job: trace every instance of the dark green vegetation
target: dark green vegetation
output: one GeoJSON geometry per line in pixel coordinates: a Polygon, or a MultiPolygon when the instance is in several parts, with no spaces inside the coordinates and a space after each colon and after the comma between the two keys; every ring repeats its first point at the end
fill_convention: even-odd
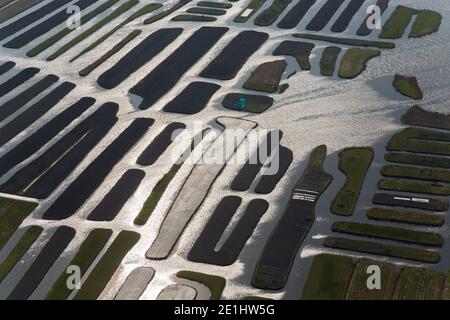
{"type": "MultiPolygon", "coordinates": [[[[314,257],[303,292],[303,299],[335,299],[358,300],[390,300],[395,299],[419,300],[440,299],[444,281],[444,274],[429,269],[406,266],[400,267],[394,264],[362,258],[353,260],[347,257],[325,254],[314,257]],[[369,290],[368,285],[371,281],[369,276],[374,273],[369,272],[371,266],[379,267],[381,271],[380,288],[369,290]]],[[[442,298],[448,297],[450,278],[448,274],[442,298]]]]}
{"type": "Polygon", "coordinates": [[[411,98],[417,100],[423,99],[423,94],[421,89],[415,77],[408,77],[398,74],[396,74],[393,81],[393,85],[396,90],[403,95],[411,98]]]}
{"type": "Polygon", "coordinates": [[[341,49],[342,48],[331,46],[324,49],[322,57],[320,63],[320,71],[323,76],[333,76],[334,74],[336,63],[338,56],[341,51],[341,49]]]}
{"type": "Polygon", "coordinates": [[[284,41],[274,50],[273,55],[277,56],[280,55],[285,55],[294,57],[302,70],[310,70],[311,67],[309,59],[311,52],[314,48],[314,44],[304,42],[294,41],[284,41]]]}
{"type": "Polygon", "coordinates": [[[390,245],[365,241],[354,240],[342,238],[329,237],[324,240],[324,246],[330,248],[354,251],[359,252],[373,254],[412,260],[429,263],[437,263],[440,259],[440,254],[434,251],[390,245]]]}
{"type": "Polygon", "coordinates": [[[395,48],[395,44],[390,42],[371,41],[358,39],[346,38],[326,36],[314,34],[297,33],[292,36],[299,38],[307,39],[311,40],[322,41],[338,44],[342,44],[345,45],[363,47],[373,47],[383,49],[391,49],[395,48]]]}
{"type": "Polygon", "coordinates": [[[344,299],[348,283],[352,273],[353,265],[352,259],[348,257],[323,254],[315,257],[312,265],[305,285],[303,291],[302,299],[307,300],[339,300],[344,299]]]}
{"type": "Polygon", "coordinates": [[[415,211],[389,209],[373,208],[368,211],[368,215],[369,219],[405,223],[422,225],[433,226],[439,226],[443,225],[444,221],[444,217],[441,215],[428,213],[424,213],[415,211]]]}
{"type": "Polygon", "coordinates": [[[388,300],[392,299],[395,287],[396,277],[396,271],[394,266],[390,264],[371,260],[361,259],[356,263],[346,295],[346,300],[388,300]],[[381,284],[380,289],[370,290],[367,286],[368,273],[369,267],[375,265],[381,268],[381,284]]]}
{"type": "Polygon", "coordinates": [[[417,16],[413,24],[409,37],[411,38],[424,36],[438,31],[441,23],[442,17],[439,13],[428,10],[418,10],[399,5],[384,25],[380,34],[380,38],[397,39],[402,37],[414,16],[417,16]]]}
{"type": "Polygon", "coordinates": [[[73,62],[81,56],[97,47],[99,45],[116,32],[123,27],[129,23],[135,20],[160,8],[161,4],[156,3],[152,3],[145,6],[135,12],[128,17],[122,22],[111,30],[99,38],[91,44],[69,61],[73,62]]]}
{"type": "Polygon", "coordinates": [[[419,193],[442,196],[450,196],[450,187],[446,185],[434,184],[430,184],[418,182],[414,182],[401,180],[383,180],[378,181],[378,188],[383,190],[398,191],[406,192],[419,193]]]}
{"type": "Polygon", "coordinates": [[[367,62],[371,59],[380,55],[380,51],[373,49],[353,48],[349,48],[345,53],[342,59],[340,66],[339,73],[338,72],[339,77],[348,79],[355,78],[365,70],[367,66],[367,62]]]}
{"type": "Polygon", "coordinates": [[[39,236],[43,230],[43,228],[39,226],[30,226],[26,231],[9,255],[0,263],[0,282],[2,282],[7,275],[22,257],[28,250],[34,242],[39,236]]]}
{"type": "Polygon", "coordinates": [[[394,299],[401,300],[433,300],[441,298],[441,291],[444,280],[444,275],[433,270],[405,266],[401,270],[394,295],[394,299]]]}
{"type": "Polygon", "coordinates": [[[389,162],[404,164],[431,167],[436,167],[441,168],[450,169],[450,159],[442,157],[436,157],[421,155],[402,153],[391,153],[393,152],[385,154],[385,160],[389,162]]]}
{"type": "MultiPolygon", "coordinates": [[[[60,40],[70,33],[76,29],[67,27],[62,30],[38,45],[27,52],[27,57],[33,57],[39,54],[43,51],[52,46],[60,40]]],[[[99,6],[90,12],[86,14],[81,16],[80,24],[82,25],[88,22],[98,15],[105,11],[112,6],[118,2],[118,0],[108,0],[108,1],[99,6]]]]}
{"type": "Polygon", "coordinates": [[[340,215],[344,215],[348,216],[353,214],[359,196],[368,170],[373,160],[374,154],[373,150],[370,148],[348,148],[340,152],[339,157],[339,170],[346,175],[347,179],[344,185],[341,189],[332,203],[330,208],[333,213],[340,215]]]}
{"type": "Polygon", "coordinates": [[[376,193],[373,198],[372,202],[377,205],[394,206],[405,207],[417,209],[422,209],[432,211],[447,211],[449,206],[448,201],[433,198],[423,197],[411,197],[397,194],[385,193],[376,193]]]}
{"type": "MultiPolygon", "coordinates": [[[[80,267],[80,274],[82,278],[95,259],[106,244],[112,233],[112,230],[104,229],[95,229],[90,232],[88,236],[81,245],[77,253],[68,265],[74,265],[80,267]]],[[[67,281],[71,274],[64,271],[50,289],[46,297],[47,300],[64,300],[68,298],[72,291],[67,285],[67,281]]]]}
{"type": "Polygon", "coordinates": [[[282,75],[285,70],[287,65],[284,60],[278,60],[264,63],[257,67],[257,68],[251,75],[243,85],[243,88],[247,90],[252,90],[265,92],[269,93],[273,93],[278,91],[279,83],[281,79],[282,75]]]}
{"type": "Polygon", "coordinates": [[[197,14],[204,14],[209,15],[220,16],[226,14],[226,10],[214,8],[195,7],[191,7],[193,8],[189,8],[186,12],[188,13],[197,14]]]}
{"type": "Polygon", "coordinates": [[[239,15],[235,17],[233,21],[237,23],[241,23],[245,22],[258,11],[261,7],[267,0],[252,0],[249,4],[239,15]]]}
{"type": "Polygon", "coordinates": [[[171,168],[158,182],[153,189],[150,195],[144,203],[144,204],[134,221],[134,224],[139,225],[143,225],[147,222],[157,205],[162,196],[170,183],[183,164],[185,160],[189,157],[191,153],[194,149],[203,139],[209,130],[210,129],[205,129],[193,139],[190,146],[180,156],[176,162],[171,168]]]}
{"type": "Polygon", "coordinates": [[[450,134],[445,132],[441,132],[418,128],[407,128],[391,138],[386,147],[387,151],[403,151],[417,153],[425,153],[435,155],[450,155],[450,144],[445,142],[450,142],[450,134]]]}
{"type": "Polygon", "coordinates": [[[430,181],[437,182],[450,182],[450,171],[438,169],[422,168],[415,167],[395,166],[386,166],[381,169],[381,174],[386,177],[404,178],[409,179],[414,179],[430,181]]]}
{"type": "Polygon", "coordinates": [[[442,246],[443,242],[441,235],[433,233],[417,231],[394,227],[382,226],[363,223],[347,222],[340,221],[333,224],[332,229],[334,232],[345,233],[355,235],[371,237],[405,242],[424,245],[437,246],[442,246]]]}
{"type": "MultiPolygon", "coordinates": [[[[121,231],[117,236],[84,282],[81,288],[74,297],[75,300],[93,300],[98,297],[119,266],[126,255],[138,241],[140,237],[139,233],[128,231],[121,231]]],[[[80,259],[84,260],[85,256],[81,256],[80,259]]]]}
{"type": "Polygon", "coordinates": [[[414,126],[419,126],[450,130],[450,116],[436,112],[427,111],[418,106],[414,106],[409,108],[407,112],[401,116],[401,121],[402,123],[414,126]]]}
{"type": "Polygon", "coordinates": [[[27,217],[31,214],[31,213],[39,204],[4,198],[0,197],[0,251],[23,221],[27,217]]]}
{"type": "Polygon", "coordinates": [[[228,9],[232,7],[232,4],[226,3],[217,2],[211,1],[199,1],[197,4],[198,6],[205,7],[215,8],[228,9]]]}
{"type": "Polygon", "coordinates": [[[97,60],[80,71],[79,74],[81,76],[87,76],[94,70],[106,61],[111,57],[117,53],[131,41],[136,38],[136,37],[142,33],[142,30],[135,30],[130,33],[117,44],[113,46],[110,50],[103,55],[97,60]]]}
{"type": "Polygon", "coordinates": [[[271,5],[270,7],[265,10],[255,19],[254,24],[260,26],[268,26],[272,24],[286,8],[292,1],[293,0],[274,0],[271,5]]]}
{"type": "Polygon", "coordinates": [[[187,14],[180,14],[182,15],[178,15],[172,18],[171,21],[184,21],[203,22],[212,22],[217,20],[217,18],[215,17],[207,16],[203,16],[187,14]]]}
{"type": "MultiPolygon", "coordinates": [[[[164,18],[177,10],[181,8],[192,1],[193,0],[180,0],[176,5],[172,7],[167,10],[160,12],[160,13],[149,18],[144,21],[144,24],[150,24],[160,20],[164,18]]],[[[159,7],[161,6],[159,3],[159,7]]]]}
{"type": "Polygon", "coordinates": [[[219,300],[225,287],[226,281],[224,278],[218,276],[201,273],[197,272],[189,271],[181,271],[176,274],[178,278],[181,278],[198,282],[208,287],[211,293],[210,300],[219,300]]]}
{"type": "Polygon", "coordinates": [[[228,93],[222,101],[222,105],[226,108],[234,110],[251,112],[254,113],[262,113],[273,105],[273,98],[267,96],[261,95],[252,95],[237,93],[228,93]]]}

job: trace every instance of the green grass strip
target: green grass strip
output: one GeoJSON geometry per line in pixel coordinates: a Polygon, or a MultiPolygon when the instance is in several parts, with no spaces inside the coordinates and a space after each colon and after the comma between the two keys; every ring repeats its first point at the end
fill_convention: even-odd
{"type": "Polygon", "coordinates": [[[217,20],[217,18],[216,17],[200,15],[182,14],[181,14],[171,18],[171,21],[183,21],[202,22],[213,22],[217,20]]]}
{"type": "Polygon", "coordinates": [[[412,179],[431,181],[450,182],[450,171],[446,170],[435,169],[425,168],[409,167],[399,166],[386,166],[381,169],[381,174],[385,177],[390,177],[412,179]]]}
{"type": "MultiPolygon", "coordinates": [[[[84,240],[75,256],[69,264],[69,266],[79,266],[82,277],[86,272],[105,245],[112,234],[112,230],[108,229],[95,229],[89,233],[88,237],[84,240]]],[[[65,272],[63,272],[51,288],[46,297],[46,300],[64,300],[68,298],[72,291],[67,285],[67,280],[71,275],[65,272]]]]}
{"type": "Polygon", "coordinates": [[[380,55],[381,54],[379,50],[372,49],[356,48],[349,48],[345,53],[342,59],[339,70],[338,75],[339,77],[347,79],[351,79],[356,77],[362,73],[367,67],[367,62],[371,59],[380,55]]]}
{"type": "Polygon", "coordinates": [[[444,286],[442,294],[442,300],[450,300],[450,271],[448,271],[446,275],[445,280],[444,286]]]}
{"type": "Polygon", "coordinates": [[[340,152],[339,157],[339,170],[345,174],[347,179],[344,185],[340,190],[333,202],[330,209],[334,214],[349,216],[353,214],[357,202],[368,170],[373,160],[374,154],[373,150],[370,148],[348,148],[340,152]]]}
{"type": "Polygon", "coordinates": [[[44,0],[17,0],[1,10],[0,13],[0,23],[2,23],[18,15],[28,9],[38,4],[44,0]]]}
{"type": "Polygon", "coordinates": [[[405,223],[412,224],[432,226],[442,226],[444,223],[444,218],[442,215],[412,211],[391,209],[373,208],[368,210],[368,218],[373,220],[386,221],[405,223]]]}
{"type": "Polygon", "coordinates": [[[386,42],[374,41],[358,39],[346,38],[327,36],[320,35],[314,34],[301,33],[293,34],[293,37],[311,40],[319,41],[323,41],[331,43],[347,45],[351,46],[370,47],[374,47],[382,49],[391,49],[395,48],[395,44],[390,42],[386,42]]]}
{"type": "Polygon", "coordinates": [[[222,277],[197,272],[187,271],[181,271],[176,274],[177,277],[189,280],[198,282],[208,287],[211,293],[210,300],[220,300],[221,296],[226,284],[226,280],[222,277]]]}
{"type": "Polygon", "coordinates": [[[4,198],[0,197],[0,250],[1,250],[20,225],[31,213],[39,204],[4,198]]]}
{"type": "Polygon", "coordinates": [[[440,261],[440,255],[435,251],[404,247],[384,244],[366,241],[355,240],[342,238],[328,237],[324,241],[324,246],[330,248],[354,251],[357,252],[372,254],[405,259],[429,263],[436,263],[440,261]]]}
{"type": "Polygon", "coordinates": [[[87,76],[94,70],[118,52],[130,42],[143,32],[142,31],[137,29],[128,34],[128,35],[112,48],[93,63],[83,69],[79,72],[79,75],[84,77],[87,76]]]}
{"type": "Polygon", "coordinates": [[[94,42],[84,49],[77,55],[70,60],[71,63],[83,55],[97,47],[99,45],[120,29],[126,25],[139,18],[160,8],[162,5],[157,3],[153,3],[145,6],[138,10],[132,14],[121,23],[108,32],[104,35],[99,38],[94,42]]]}
{"type": "MultiPolygon", "coordinates": [[[[70,33],[76,29],[67,27],[27,52],[27,57],[33,57],[39,54],[56,43],[70,33]]],[[[109,0],[90,12],[85,15],[82,15],[80,23],[83,25],[115,4],[120,0],[109,0]]]]}
{"type": "Polygon", "coordinates": [[[394,227],[374,225],[370,224],[340,221],[334,223],[332,226],[332,231],[335,232],[344,233],[353,235],[370,237],[384,239],[399,241],[409,243],[434,246],[442,246],[443,242],[443,237],[439,234],[412,230],[394,227]]]}
{"type": "Polygon", "coordinates": [[[19,241],[11,252],[0,264],[0,284],[7,275],[13,268],[21,258],[28,250],[35,241],[39,236],[43,230],[43,228],[39,226],[32,226],[27,229],[25,233],[19,241]]]}
{"type": "Polygon", "coordinates": [[[410,33],[409,36],[411,38],[415,38],[424,36],[438,31],[440,27],[442,20],[442,15],[437,12],[429,10],[423,10],[419,11],[410,33]]]}
{"type": "Polygon", "coordinates": [[[394,153],[390,152],[390,153],[385,154],[385,160],[389,162],[405,164],[421,166],[432,167],[436,167],[441,168],[450,169],[450,159],[442,157],[434,157],[422,155],[410,154],[398,153],[394,153]]]}
{"type": "Polygon", "coordinates": [[[450,135],[449,133],[425,129],[419,128],[407,128],[391,138],[386,147],[387,151],[403,151],[417,153],[424,153],[434,155],[450,155],[450,145],[442,142],[450,142],[450,135]],[[427,141],[420,141],[425,140],[427,141]]]}
{"type": "Polygon", "coordinates": [[[325,48],[322,54],[322,57],[320,61],[320,71],[321,75],[326,76],[333,76],[335,69],[337,58],[341,51],[341,48],[333,46],[332,46],[325,48]]]}
{"type": "Polygon", "coordinates": [[[378,182],[378,188],[384,190],[406,192],[417,193],[433,195],[442,196],[450,196],[450,187],[445,185],[433,184],[400,180],[389,180],[383,179],[378,182]]]}
{"type": "Polygon", "coordinates": [[[227,3],[223,3],[210,1],[199,1],[197,4],[198,6],[214,8],[228,9],[232,7],[232,4],[227,3]]]}
{"type": "Polygon", "coordinates": [[[158,182],[153,189],[150,195],[145,202],[138,215],[134,220],[134,224],[139,225],[143,225],[147,222],[157,205],[162,196],[170,183],[185,161],[198,144],[203,140],[203,138],[210,129],[205,129],[199,134],[193,138],[191,144],[183,153],[171,168],[158,182]]]}
{"type": "Polygon", "coordinates": [[[180,0],[176,5],[171,8],[160,13],[145,20],[144,23],[145,24],[150,24],[158,21],[164,18],[177,10],[178,10],[193,0],[180,0]]]}
{"type": "Polygon", "coordinates": [[[120,6],[116,9],[109,15],[101,20],[85,31],[65,44],[47,58],[47,61],[51,61],[55,59],[73,47],[99,30],[104,26],[132,8],[138,4],[140,0],[130,0],[120,6]]]}
{"type": "Polygon", "coordinates": [[[226,14],[226,10],[220,9],[211,8],[197,7],[191,7],[193,8],[189,8],[186,12],[188,13],[197,14],[204,14],[209,15],[220,16],[226,14]]]}
{"type": "Polygon", "coordinates": [[[394,266],[390,264],[366,259],[362,259],[357,262],[347,292],[346,300],[390,300],[394,294],[396,279],[396,272],[394,266]],[[381,272],[380,285],[381,283],[380,289],[374,289],[370,290],[367,285],[368,276],[369,276],[367,272],[369,267],[374,265],[379,267],[381,272]]]}
{"type": "Polygon", "coordinates": [[[262,6],[267,0],[252,0],[249,4],[243,11],[239,13],[239,15],[235,17],[233,21],[236,23],[243,23],[245,22],[253,16],[262,6]],[[246,16],[241,16],[248,10],[253,10],[246,16]]]}
{"type": "Polygon", "coordinates": [[[310,269],[309,274],[304,287],[301,299],[304,300],[344,300],[346,291],[353,269],[353,263],[351,258],[342,256],[322,254],[315,257],[310,269]]]}
{"type": "Polygon", "coordinates": [[[400,5],[399,5],[392,14],[383,26],[379,37],[386,39],[397,39],[402,37],[411,20],[417,11],[413,9],[400,5]]]}
{"type": "Polygon", "coordinates": [[[401,271],[397,283],[395,292],[393,298],[395,300],[435,300],[440,299],[441,295],[444,278],[444,275],[436,271],[428,269],[412,267],[408,267],[404,266],[401,271]]]}
{"type": "Polygon", "coordinates": [[[119,266],[126,255],[138,241],[140,238],[140,234],[132,231],[121,231],[115,239],[84,282],[80,290],[75,295],[74,300],[93,300],[97,299],[119,266]]]}

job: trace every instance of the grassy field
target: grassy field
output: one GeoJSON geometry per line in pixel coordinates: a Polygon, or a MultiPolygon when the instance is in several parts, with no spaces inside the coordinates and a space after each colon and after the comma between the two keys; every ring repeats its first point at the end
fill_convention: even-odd
{"type": "Polygon", "coordinates": [[[415,182],[402,180],[387,180],[383,179],[378,182],[378,188],[382,190],[398,191],[405,192],[417,193],[433,195],[442,196],[450,196],[450,187],[446,185],[435,184],[431,184],[419,182],[415,182]]]}
{"type": "Polygon", "coordinates": [[[347,287],[352,273],[353,267],[352,259],[348,257],[324,254],[315,257],[310,269],[309,274],[304,287],[301,299],[306,300],[339,300],[344,299],[347,287]]]}
{"type": "Polygon", "coordinates": [[[381,174],[386,177],[404,178],[421,180],[430,181],[450,182],[450,171],[437,169],[423,168],[414,167],[394,166],[386,166],[381,169],[381,174]]]}
{"type": "Polygon", "coordinates": [[[332,46],[331,46],[324,49],[322,57],[320,63],[320,71],[321,75],[326,76],[333,76],[334,74],[337,58],[340,52],[341,52],[341,48],[332,46]]]}
{"type": "Polygon", "coordinates": [[[0,197],[0,250],[1,250],[23,221],[27,217],[31,214],[31,213],[39,204],[4,198],[0,197]]]}
{"type": "Polygon", "coordinates": [[[380,255],[405,259],[429,263],[436,263],[440,261],[440,255],[435,251],[404,247],[383,244],[379,243],[332,237],[327,237],[324,241],[324,246],[330,248],[346,250],[371,254],[380,255]]]}
{"type": "Polygon", "coordinates": [[[450,271],[448,271],[445,277],[445,281],[442,294],[442,300],[450,300],[450,271]]]}
{"type": "Polygon", "coordinates": [[[403,267],[398,278],[396,289],[393,298],[396,300],[431,300],[440,299],[444,275],[433,270],[411,267],[403,267]]]}
{"type": "Polygon", "coordinates": [[[373,150],[370,148],[349,148],[341,151],[339,155],[339,170],[345,174],[347,179],[343,187],[342,187],[331,205],[331,210],[334,214],[349,216],[353,214],[359,196],[365,179],[366,174],[373,160],[374,154],[373,150]]]}
{"type": "Polygon", "coordinates": [[[249,18],[255,14],[267,0],[252,0],[249,4],[239,15],[235,17],[233,21],[237,23],[242,23],[246,22],[249,18]],[[248,10],[252,10],[246,17],[242,16],[243,13],[247,11],[248,10]]]}
{"type": "Polygon", "coordinates": [[[373,208],[368,210],[368,218],[373,220],[388,221],[421,225],[434,226],[439,226],[443,225],[444,221],[444,217],[442,215],[412,211],[403,210],[387,209],[377,208],[373,208]]]}
{"type": "Polygon", "coordinates": [[[422,155],[410,154],[398,153],[394,153],[390,152],[390,153],[385,154],[385,160],[389,162],[406,164],[413,165],[431,167],[436,167],[441,168],[450,169],[450,159],[441,157],[434,157],[422,155]]]}
{"type": "MultiPolygon", "coordinates": [[[[67,27],[62,30],[38,45],[27,52],[27,57],[34,57],[55,44],[60,40],[70,33],[76,29],[67,27]]],[[[112,6],[120,0],[108,0],[108,1],[99,6],[90,12],[86,14],[81,16],[80,24],[83,25],[91,20],[98,15],[105,11],[112,6]]]]}
{"type": "Polygon", "coordinates": [[[99,45],[120,29],[126,25],[137,19],[158,9],[161,8],[161,4],[156,3],[152,3],[143,7],[132,14],[128,17],[122,22],[105,34],[81,51],[81,52],[71,59],[70,62],[74,61],[83,55],[97,47],[99,45]]]}
{"type": "Polygon", "coordinates": [[[381,226],[363,223],[347,222],[340,221],[334,223],[332,226],[332,231],[337,232],[355,235],[378,238],[383,239],[394,240],[409,243],[434,246],[443,246],[443,239],[441,235],[434,233],[417,231],[394,227],[385,226],[381,226]]]}
{"type": "Polygon", "coordinates": [[[390,264],[372,260],[361,259],[356,263],[347,292],[346,299],[349,300],[390,300],[394,293],[397,274],[394,266],[390,264]],[[368,275],[367,270],[372,265],[380,267],[381,273],[381,289],[376,289],[370,290],[367,286],[368,275]]]}
{"type": "MultiPolygon", "coordinates": [[[[76,254],[69,264],[70,265],[74,265],[79,267],[81,272],[81,276],[84,276],[86,272],[100,252],[104,247],[112,234],[112,230],[106,229],[95,229],[89,233],[88,237],[84,240],[76,254]]],[[[64,271],[53,285],[46,296],[46,300],[64,300],[68,298],[72,291],[67,285],[67,281],[70,275],[64,271]]]]}
{"type": "Polygon", "coordinates": [[[220,300],[221,296],[226,284],[226,280],[223,278],[218,276],[201,273],[197,272],[189,271],[179,271],[176,275],[177,277],[198,282],[208,287],[211,293],[210,300],[220,300]]]}
{"type": "Polygon", "coordinates": [[[101,258],[87,278],[84,282],[81,288],[74,297],[74,300],[93,300],[97,299],[119,266],[126,255],[138,241],[140,237],[139,233],[128,231],[121,231],[114,240],[103,256],[101,258]]]}
{"type": "Polygon", "coordinates": [[[380,55],[380,51],[375,49],[350,48],[345,53],[342,59],[338,73],[339,77],[349,79],[357,77],[360,74],[366,69],[367,63],[369,60],[380,55]]]}
{"type": "Polygon", "coordinates": [[[423,99],[423,94],[421,89],[415,77],[408,77],[397,74],[396,74],[393,81],[393,85],[396,90],[403,95],[413,99],[418,100],[423,99]]]}
{"type": "Polygon", "coordinates": [[[202,140],[209,130],[207,129],[201,132],[198,136],[194,137],[189,148],[187,148],[176,162],[171,168],[158,182],[155,186],[150,195],[145,202],[138,215],[134,220],[134,224],[139,225],[143,225],[147,222],[165,191],[172,180],[181,167],[184,162],[195,148],[202,140]]]}
{"type": "Polygon", "coordinates": [[[0,281],[1,283],[4,279],[22,257],[28,250],[35,241],[39,236],[43,230],[43,228],[39,226],[30,226],[26,231],[14,248],[11,252],[0,264],[0,281]]]}
{"type": "Polygon", "coordinates": [[[391,138],[386,147],[387,151],[403,151],[417,153],[425,153],[435,155],[450,155],[450,145],[442,142],[450,142],[450,134],[445,132],[436,131],[418,128],[407,128],[391,138]],[[428,141],[421,141],[426,140],[428,141]]]}
{"type": "Polygon", "coordinates": [[[273,93],[278,91],[279,83],[281,79],[282,75],[285,70],[287,65],[285,60],[278,60],[264,63],[257,67],[257,68],[251,75],[247,81],[243,84],[243,88],[247,90],[262,91],[262,92],[273,93]]]}
{"type": "Polygon", "coordinates": [[[416,17],[409,35],[410,38],[421,37],[438,31],[441,23],[442,17],[440,14],[434,11],[426,10],[418,10],[399,5],[384,25],[380,34],[380,38],[391,39],[397,39],[402,37],[414,16],[416,17]]]}
{"type": "Polygon", "coordinates": [[[93,63],[81,70],[79,73],[80,76],[87,76],[94,70],[118,52],[130,42],[143,32],[142,31],[142,30],[137,29],[128,34],[128,35],[112,48],[93,63]]]}
{"type": "Polygon", "coordinates": [[[293,0],[274,0],[271,5],[270,7],[265,10],[255,19],[254,24],[260,26],[268,26],[274,23],[274,22],[292,1],[293,0]]]}
{"type": "Polygon", "coordinates": [[[185,21],[204,22],[212,22],[217,20],[217,18],[209,16],[203,16],[187,14],[180,14],[182,15],[178,15],[172,18],[171,21],[185,21]]]}

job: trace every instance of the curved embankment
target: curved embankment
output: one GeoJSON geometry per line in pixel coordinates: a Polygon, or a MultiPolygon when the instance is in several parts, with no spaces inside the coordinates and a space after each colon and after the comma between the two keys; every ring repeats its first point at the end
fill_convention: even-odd
{"type": "Polygon", "coordinates": [[[370,148],[347,148],[339,153],[339,170],[346,175],[346,181],[333,201],[331,205],[330,210],[335,214],[349,216],[353,214],[357,202],[368,170],[374,158],[374,151],[370,148]]]}
{"type": "Polygon", "coordinates": [[[361,74],[365,70],[367,66],[367,62],[371,59],[380,55],[380,51],[372,49],[350,48],[345,53],[342,59],[338,73],[339,77],[349,79],[354,78],[361,74]]]}
{"type": "Polygon", "coordinates": [[[286,284],[293,262],[302,243],[310,229],[314,221],[315,213],[315,206],[318,199],[332,181],[332,176],[323,171],[323,166],[326,156],[326,146],[318,146],[312,153],[307,167],[295,186],[290,200],[283,214],[265,246],[256,266],[252,280],[253,286],[263,289],[276,290],[282,289],[286,284]]]}
{"type": "Polygon", "coordinates": [[[185,279],[201,283],[210,289],[211,295],[210,300],[220,300],[221,296],[226,284],[226,280],[223,278],[218,276],[201,273],[197,272],[189,271],[180,271],[175,275],[179,278],[185,279]]]}
{"type": "Polygon", "coordinates": [[[216,248],[218,243],[226,229],[236,214],[242,202],[242,198],[235,196],[228,196],[223,198],[217,207],[198,238],[197,239],[188,255],[188,260],[196,262],[206,263],[223,266],[230,265],[234,263],[262,217],[269,207],[269,203],[262,199],[255,199],[250,201],[243,214],[234,226],[233,231],[229,234],[225,243],[220,248],[216,248]]]}

